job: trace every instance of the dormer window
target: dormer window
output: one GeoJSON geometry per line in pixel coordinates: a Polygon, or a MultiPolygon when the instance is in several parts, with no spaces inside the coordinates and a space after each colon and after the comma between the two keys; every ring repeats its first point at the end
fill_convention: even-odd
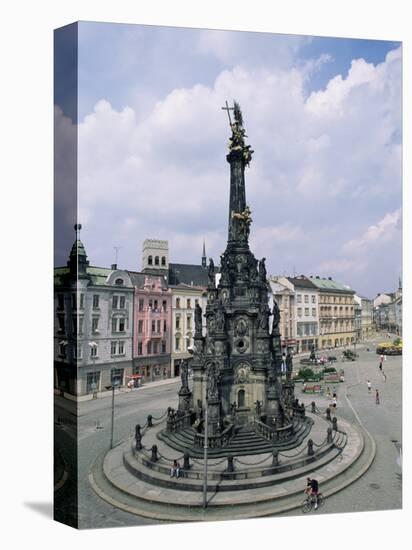
{"type": "Polygon", "coordinates": [[[118,285],[122,285],[124,284],[124,280],[122,278],[118,278],[115,280],[115,284],[118,285]]]}

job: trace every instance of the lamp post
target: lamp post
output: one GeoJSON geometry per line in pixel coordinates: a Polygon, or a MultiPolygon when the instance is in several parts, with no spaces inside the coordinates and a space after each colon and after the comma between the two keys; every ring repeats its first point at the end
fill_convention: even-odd
{"type": "Polygon", "coordinates": [[[204,440],[204,468],[203,477],[204,475],[203,484],[203,508],[206,509],[207,507],[207,471],[208,449],[208,409],[207,394],[206,390],[205,401],[205,417],[204,440]]]}
{"type": "MultiPolygon", "coordinates": [[[[207,384],[208,376],[206,371],[205,379],[205,383],[204,398],[203,403],[205,404],[204,411],[205,411],[204,418],[204,453],[203,457],[204,461],[203,478],[203,508],[206,509],[207,507],[207,493],[208,457],[208,411],[207,388],[207,384]]],[[[195,351],[195,347],[189,345],[187,349],[192,357],[195,351]]]]}
{"type": "Polygon", "coordinates": [[[105,386],[106,390],[110,391],[111,389],[112,393],[112,400],[111,419],[111,430],[110,449],[114,448],[113,447],[114,437],[114,418],[115,390],[119,385],[119,381],[117,377],[113,379],[113,383],[111,385],[105,386]]]}

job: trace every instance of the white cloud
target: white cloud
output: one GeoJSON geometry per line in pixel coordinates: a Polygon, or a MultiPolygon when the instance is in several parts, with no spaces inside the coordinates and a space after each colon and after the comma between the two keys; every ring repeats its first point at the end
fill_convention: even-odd
{"type": "Polygon", "coordinates": [[[351,240],[343,246],[343,253],[364,253],[370,247],[375,245],[379,246],[385,243],[393,240],[399,236],[401,216],[401,208],[395,211],[387,214],[376,224],[369,226],[365,232],[359,237],[351,240]]]}
{"type": "MultiPolygon", "coordinates": [[[[311,251],[306,237],[310,232],[313,243],[327,242],[334,233],[335,249],[348,253],[356,246],[361,224],[371,223],[371,217],[399,202],[401,178],[400,166],[401,106],[401,66],[400,49],[388,54],[386,61],[376,66],[361,60],[354,61],[346,78],[338,76],[331,80],[324,90],[305,96],[305,84],[310,68],[255,69],[245,65],[222,71],[211,86],[200,85],[175,89],[161,100],[155,102],[143,116],[129,107],[116,111],[107,100],[101,100],[79,126],[79,200],[86,213],[92,214],[96,241],[105,233],[132,240],[134,248],[140,248],[140,241],[155,235],[168,238],[181,253],[180,261],[191,261],[200,256],[197,250],[205,235],[209,239],[208,254],[218,255],[222,250],[226,234],[229,182],[229,167],[225,160],[226,146],[229,130],[226,114],[220,109],[226,100],[237,99],[243,107],[246,130],[255,153],[251,166],[247,171],[247,197],[253,212],[252,241],[258,255],[270,258],[271,251],[276,250],[291,263],[291,255],[308,257],[311,251]],[[124,219],[137,219],[138,223],[128,234],[124,219]],[[361,217],[352,216],[353,209],[361,213],[361,217]],[[344,249],[344,236],[350,240],[344,249]]],[[[335,262],[337,269],[350,271],[350,259],[340,257],[335,262]]],[[[390,224],[381,220],[388,231],[390,224]]]]}

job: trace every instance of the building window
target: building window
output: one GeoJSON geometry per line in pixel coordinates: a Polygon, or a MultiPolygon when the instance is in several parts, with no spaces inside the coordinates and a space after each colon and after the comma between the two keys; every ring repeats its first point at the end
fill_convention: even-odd
{"type": "Polygon", "coordinates": [[[156,354],[158,353],[158,342],[156,341],[154,342],[153,343],[153,353],[156,354]]]}
{"type": "Polygon", "coordinates": [[[87,373],[87,382],[86,391],[87,393],[91,393],[97,391],[99,387],[100,376],[100,372],[96,370],[96,372],[87,373]]]}
{"type": "Polygon", "coordinates": [[[66,343],[62,342],[59,345],[59,355],[62,357],[66,357],[66,343]]]}
{"type": "Polygon", "coordinates": [[[187,318],[187,329],[191,330],[190,329],[192,328],[191,325],[192,318],[191,315],[188,315],[187,318]]]}
{"type": "Polygon", "coordinates": [[[316,316],[316,308],[312,308],[312,316],[316,316]]]}
{"type": "Polygon", "coordinates": [[[119,318],[116,317],[112,318],[112,332],[124,332],[125,330],[125,319],[123,318],[119,318]]]}
{"type": "Polygon", "coordinates": [[[116,355],[117,346],[117,342],[116,341],[112,341],[111,344],[111,355],[116,355]]]}
{"type": "Polygon", "coordinates": [[[123,285],[124,283],[123,279],[122,278],[118,278],[115,280],[115,284],[118,285],[123,285]]]}
{"type": "Polygon", "coordinates": [[[309,316],[309,308],[305,308],[305,316],[309,316]]]}
{"type": "Polygon", "coordinates": [[[125,307],[125,296],[123,295],[124,296],[120,296],[119,301],[119,305],[120,309],[124,309],[125,307]]]}
{"type": "Polygon", "coordinates": [[[165,313],[167,310],[167,301],[165,300],[163,300],[162,304],[162,308],[165,313]]]}
{"type": "Polygon", "coordinates": [[[81,360],[82,358],[82,347],[79,345],[75,345],[74,348],[74,359],[81,360]]]}
{"type": "Polygon", "coordinates": [[[302,302],[302,298],[301,294],[298,294],[297,297],[297,303],[301,303],[302,302]]]}
{"type": "Polygon", "coordinates": [[[150,340],[147,344],[147,353],[149,356],[152,352],[152,345],[150,340]]]}
{"type": "Polygon", "coordinates": [[[142,342],[138,342],[138,348],[137,353],[138,355],[142,355],[143,353],[143,349],[142,342]]]}
{"type": "Polygon", "coordinates": [[[159,264],[159,256],[156,256],[155,259],[155,265],[158,266],[159,264]]]}
{"type": "Polygon", "coordinates": [[[311,298],[312,302],[312,303],[316,303],[316,296],[314,295],[313,294],[311,298]]]}
{"type": "Polygon", "coordinates": [[[113,309],[117,309],[118,307],[118,296],[114,295],[112,298],[112,307],[113,309]]]}
{"type": "Polygon", "coordinates": [[[58,293],[57,298],[58,306],[57,304],[58,309],[63,310],[64,310],[64,295],[58,293]]]}
{"type": "Polygon", "coordinates": [[[77,317],[78,316],[74,315],[72,317],[72,323],[73,333],[76,334],[77,334],[77,317]]]}
{"type": "Polygon", "coordinates": [[[180,309],[180,298],[176,298],[176,308],[179,309],[180,309]]]}
{"type": "Polygon", "coordinates": [[[98,309],[99,307],[99,295],[93,295],[93,309],[98,309]]]}
{"type": "Polygon", "coordinates": [[[302,308],[298,307],[300,308],[297,308],[297,313],[298,317],[301,317],[302,315],[302,308]]]}
{"type": "Polygon", "coordinates": [[[166,343],[167,342],[163,341],[161,343],[161,353],[166,353],[166,343]]]}
{"type": "Polygon", "coordinates": [[[309,303],[309,297],[308,295],[304,295],[304,301],[305,303],[309,303]]]}
{"type": "Polygon", "coordinates": [[[59,332],[65,333],[65,319],[64,315],[58,315],[59,328],[59,332]]]}
{"type": "Polygon", "coordinates": [[[149,255],[148,258],[148,265],[153,265],[153,259],[151,255],[149,255]]]}
{"type": "Polygon", "coordinates": [[[166,266],[166,258],[164,255],[161,259],[161,264],[162,266],[166,266]]]}
{"type": "Polygon", "coordinates": [[[79,317],[78,332],[79,335],[82,335],[83,333],[83,329],[84,319],[83,317],[79,317]]]}
{"type": "Polygon", "coordinates": [[[143,331],[143,320],[139,320],[138,323],[138,333],[140,333],[140,335],[143,331]]]}
{"type": "Polygon", "coordinates": [[[141,311],[141,313],[144,309],[144,299],[139,299],[139,311],[141,311]]]}
{"type": "Polygon", "coordinates": [[[98,328],[99,318],[97,317],[93,317],[92,320],[92,332],[96,333],[97,331],[98,333],[98,328]]]}
{"type": "Polygon", "coordinates": [[[175,323],[175,328],[178,329],[180,328],[180,316],[176,316],[175,323]]]}
{"type": "Polygon", "coordinates": [[[160,333],[160,324],[161,324],[160,320],[157,320],[157,333],[160,333]]]}
{"type": "Polygon", "coordinates": [[[75,293],[72,293],[71,298],[72,304],[72,308],[73,310],[77,310],[77,297],[75,293]]]}
{"type": "Polygon", "coordinates": [[[90,357],[95,358],[98,356],[98,346],[96,345],[94,345],[90,347],[90,357]]]}
{"type": "Polygon", "coordinates": [[[189,299],[191,298],[187,299],[187,309],[191,309],[191,299],[189,299]]]}
{"type": "Polygon", "coordinates": [[[163,320],[163,332],[166,332],[167,330],[167,321],[165,320],[163,320]]]}
{"type": "Polygon", "coordinates": [[[119,341],[118,344],[118,354],[120,355],[124,355],[124,341],[119,341]]]}
{"type": "Polygon", "coordinates": [[[155,332],[155,322],[156,321],[152,320],[151,327],[152,332],[155,332]]]}
{"type": "Polygon", "coordinates": [[[176,336],[175,341],[175,347],[176,351],[180,351],[180,337],[176,336]]]}

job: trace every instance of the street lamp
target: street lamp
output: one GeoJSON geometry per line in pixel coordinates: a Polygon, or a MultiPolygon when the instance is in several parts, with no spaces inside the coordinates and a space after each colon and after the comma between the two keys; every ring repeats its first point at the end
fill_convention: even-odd
{"type": "MultiPolygon", "coordinates": [[[[208,443],[208,413],[207,390],[207,381],[208,377],[206,370],[205,385],[204,398],[203,403],[205,404],[204,425],[204,454],[203,458],[204,462],[203,481],[203,508],[206,509],[207,505],[207,479],[208,443]]],[[[189,346],[187,350],[192,357],[195,351],[195,346],[189,346]]]]}
{"type": "Polygon", "coordinates": [[[106,390],[110,391],[111,389],[112,393],[112,401],[111,420],[111,432],[110,449],[114,448],[113,447],[114,435],[114,405],[115,389],[119,386],[121,381],[116,377],[113,378],[113,383],[110,385],[105,386],[106,390]]]}

